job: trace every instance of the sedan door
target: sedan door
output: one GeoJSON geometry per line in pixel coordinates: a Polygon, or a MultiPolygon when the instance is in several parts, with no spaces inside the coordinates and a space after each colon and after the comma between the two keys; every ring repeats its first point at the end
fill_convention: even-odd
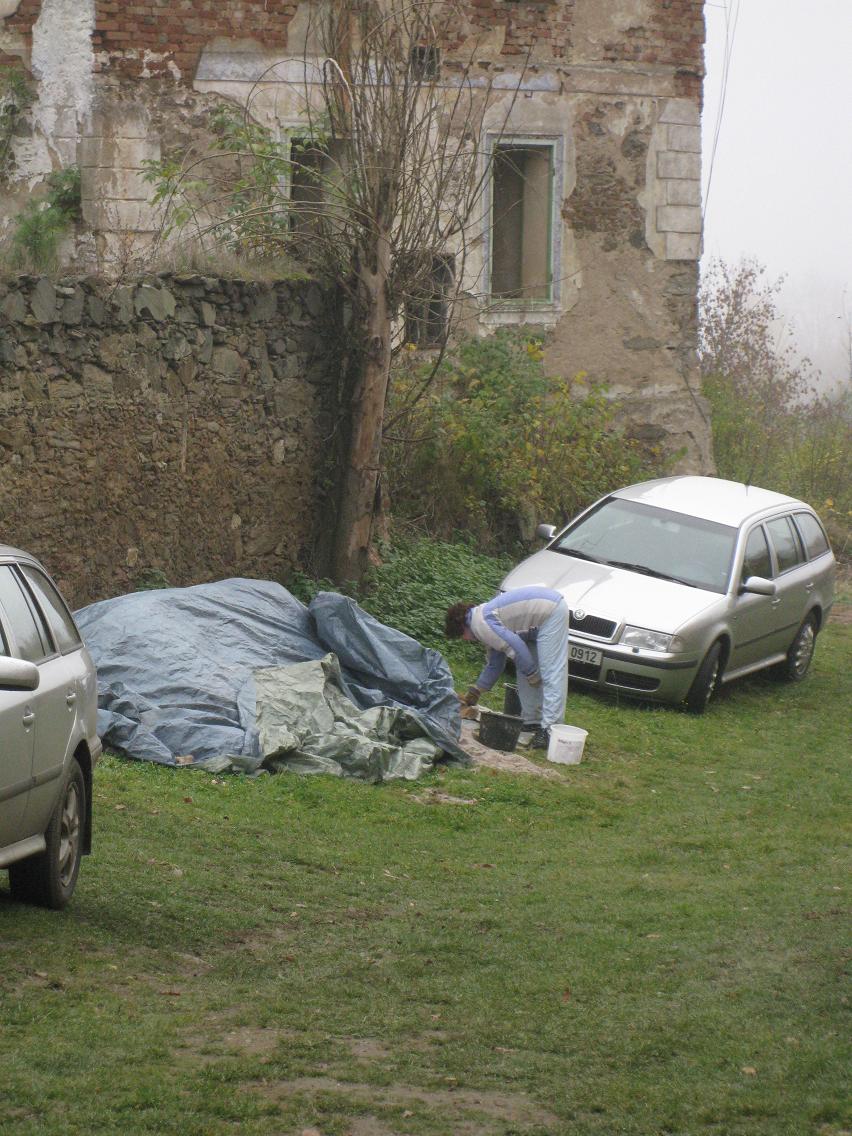
{"type": "MultiPolygon", "coordinates": [[[[0,848],[15,842],[30,834],[24,829],[24,819],[29,793],[33,752],[35,716],[32,701],[32,691],[0,690],[0,848]]],[[[0,652],[4,648],[0,631],[0,652]]]]}
{"type": "Polygon", "coordinates": [[[786,515],[766,521],[765,525],[774,554],[776,569],[775,581],[778,589],[773,601],[773,637],[768,645],[770,649],[767,654],[786,654],[811,604],[810,595],[814,585],[814,569],[806,560],[798,532],[790,516],[786,515]]]}
{"type": "MultiPolygon", "coordinates": [[[[777,596],[766,596],[749,593],[739,593],[736,598],[734,610],[731,617],[732,641],[731,655],[726,670],[729,677],[736,672],[755,667],[774,650],[773,644],[778,637],[778,607],[777,596]]],[[[747,534],[739,580],[740,587],[750,577],[773,579],[774,568],[767,537],[762,525],[757,525],[747,534]]]]}

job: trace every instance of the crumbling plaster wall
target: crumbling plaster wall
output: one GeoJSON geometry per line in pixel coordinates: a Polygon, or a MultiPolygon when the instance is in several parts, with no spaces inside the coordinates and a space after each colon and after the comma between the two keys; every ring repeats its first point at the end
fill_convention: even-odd
{"type": "MultiPolygon", "coordinates": [[[[712,470],[707,412],[697,392],[696,333],[697,260],[700,249],[700,121],[704,33],[702,0],[472,0],[445,57],[449,67],[477,40],[480,68],[507,92],[496,102],[491,126],[512,101],[505,132],[510,135],[559,139],[560,164],[555,239],[555,299],[551,305],[481,305],[478,324],[483,331],[502,323],[533,324],[547,336],[547,366],[560,373],[586,372],[626,400],[630,429],[672,455],[683,451],[677,469],[712,470]],[[523,89],[514,96],[509,93],[520,75],[523,89]]],[[[91,98],[87,116],[75,109],[86,221],[98,264],[122,259],[149,240],[159,224],[142,171],[144,161],[202,139],[206,108],[225,97],[242,103],[251,94],[255,117],[279,131],[295,126],[301,115],[299,86],[312,5],[294,0],[189,0],[181,5],[157,0],[22,0],[0,24],[0,51],[6,42],[29,61],[37,22],[51,6],[55,17],[93,4],[92,58],[93,90],[78,84],[91,98]]],[[[467,288],[476,297],[488,289],[488,236],[483,231],[468,262],[467,288]]]]}

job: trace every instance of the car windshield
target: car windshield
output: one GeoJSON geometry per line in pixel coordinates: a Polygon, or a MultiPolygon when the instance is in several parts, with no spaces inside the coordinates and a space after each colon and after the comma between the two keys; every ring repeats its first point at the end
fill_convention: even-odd
{"type": "Polygon", "coordinates": [[[562,533],[549,548],[553,551],[702,589],[726,593],[737,533],[736,528],[624,499],[608,498],[562,533]]]}

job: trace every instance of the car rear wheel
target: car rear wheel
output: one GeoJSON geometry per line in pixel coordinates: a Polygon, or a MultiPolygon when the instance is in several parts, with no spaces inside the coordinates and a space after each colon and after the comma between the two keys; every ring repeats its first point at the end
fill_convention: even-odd
{"type": "Polygon", "coordinates": [[[722,642],[716,642],[710,649],[704,659],[698,671],[686,698],[687,709],[694,714],[700,714],[705,711],[717,687],[722,668],[721,662],[722,650],[722,642]]]}
{"type": "Polygon", "coordinates": [[[86,810],[86,786],[82,771],[76,760],[72,759],[63,789],[45,833],[46,847],[43,852],[9,866],[10,889],[14,898],[55,909],[61,909],[69,902],[74,890],[81,861],[86,810]]]}
{"type": "Polygon", "coordinates": [[[785,662],[780,666],[780,672],[783,678],[792,682],[799,682],[805,677],[809,670],[815,651],[817,629],[815,617],[811,614],[804,620],[795,637],[788,651],[785,662]]]}

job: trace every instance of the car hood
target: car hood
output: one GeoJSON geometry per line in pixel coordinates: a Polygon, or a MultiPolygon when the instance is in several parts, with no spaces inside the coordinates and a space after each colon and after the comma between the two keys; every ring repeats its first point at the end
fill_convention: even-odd
{"type": "Polygon", "coordinates": [[[534,585],[550,587],[561,591],[572,609],[614,621],[619,625],[625,623],[673,634],[687,622],[724,599],[720,594],[570,557],[559,553],[544,550],[526,559],[506,576],[502,585],[504,589],[534,585]]]}

